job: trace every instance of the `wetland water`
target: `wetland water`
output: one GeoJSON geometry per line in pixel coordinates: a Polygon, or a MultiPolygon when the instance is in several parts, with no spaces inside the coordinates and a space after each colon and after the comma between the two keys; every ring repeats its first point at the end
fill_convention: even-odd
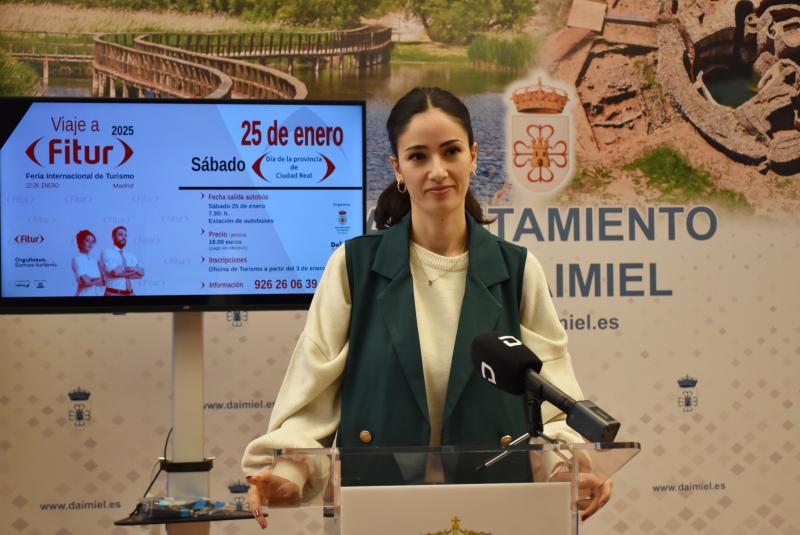
{"type": "Polygon", "coordinates": [[[706,86],[713,97],[719,104],[730,107],[735,108],[741,105],[754,96],[757,92],[757,87],[761,76],[753,70],[748,71],[727,73],[727,75],[714,78],[706,81],[706,86]]]}
{"type": "MultiPolygon", "coordinates": [[[[322,69],[317,76],[311,69],[297,68],[294,74],[307,85],[310,99],[336,99],[367,100],[367,161],[368,205],[373,205],[383,188],[394,179],[388,159],[390,149],[385,130],[385,123],[392,105],[400,97],[416,86],[438,86],[453,92],[464,100],[470,110],[476,140],[479,146],[478,175],[472,186],[478,201],[487,202],[503,186],[505,174],[504,170],[505,116],[507,103],[503,99],[504,88],[519,76],[507,72],[473,68],[467,64],[437,63],[407,63],[395,62],[363,71],[347,70],[340,75],[338,68],[322,69]]],[[[91,79],[51,78],[48,96],[87,97],[91,95],[91,79]]]]}

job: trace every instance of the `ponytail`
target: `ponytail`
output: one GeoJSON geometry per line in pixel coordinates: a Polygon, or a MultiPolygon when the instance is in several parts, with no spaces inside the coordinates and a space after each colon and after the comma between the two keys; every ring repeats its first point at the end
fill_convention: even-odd
{"type": "Polygon", "coordinates": [[[411,210],[410,198],[407,192],[403,194],[398,190],[393,180],[383,191],[379,196],[375,210],[374,217],[376,228],[380,230],[387,228],[395,224],[407,214],[411,210]]]}

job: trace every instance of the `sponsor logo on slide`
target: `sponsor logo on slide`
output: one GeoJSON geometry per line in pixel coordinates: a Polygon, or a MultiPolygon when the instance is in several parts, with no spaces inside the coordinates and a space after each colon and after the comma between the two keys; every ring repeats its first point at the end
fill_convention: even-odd
{"type": "Polygon", "coordinates": [[[40,137],[31,143],[25,151],[29,159],[40,167],[44,167],[38,158],[46,154],[45,162],[50,165],[110,165],[116,162],[115,167],[119,167],[126,163],[132,156],[134,151],[127,143],[119,138],[115,138],[120,145],[100,145],[82,144],[78,138],[55,138],[39,145],[44,137],[40,137]]]}
{"type": "Polygon", "coordinates": [[[350,234],[351,227],[348,223],[348,215],[347,210],[339,209],[338,211],[337,218],[335,227],[337,234],[350,234]]]}
{"type": "Polygon", "coordinates": [[[42,235],[38,235],[20,234],[15,237],[14,241],[19,244],[38,244],[42,243],[45,239],[42,235]]]}

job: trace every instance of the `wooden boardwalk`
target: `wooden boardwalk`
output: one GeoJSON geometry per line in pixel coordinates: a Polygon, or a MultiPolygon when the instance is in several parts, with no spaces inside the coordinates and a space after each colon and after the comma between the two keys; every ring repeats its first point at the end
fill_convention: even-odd
{"type": "Polygon", "coordinates": [[[305,33],[257,33],[211,34],[162,33],[146,35],[147,40],[151,42],[176,47],[184,50],[207,55],[238,59],[257,59],[262,61],[284,59],[288,62],[288,70],[292,74],[295,59],[300,58],[312,62],[317,71],[324,60],[332,63],[337,60],[342,67],[346,57],[352,57],[360,68],[388,61],[392,45],[392,29],[383,27],[366,26],[351,30],[305,33]]]}
{"type": "Polygon", "coordinates": [[[0,45],[19,59],[43,62],[43,79],[47,80],[49,62],[91,62],[93,71],[92,92],[94,96],[129,97],[151,95],[158,97],[207,98],[299,99],[307,97],[306,84],[293,76],[295,61],[300,59],[313,65],[317,71],[323,63],[337,63],[342,70],[347,60],[362,68],[388,61],[392,45],[390,28],[366,26],[352,30],[305,33],[224,33],[202,34],[175,33],[101,34],[50,34],[43,32],[0,32],[0,45]],[[263,65],[267,62],[286,61],[286,71],[263,65]]]}

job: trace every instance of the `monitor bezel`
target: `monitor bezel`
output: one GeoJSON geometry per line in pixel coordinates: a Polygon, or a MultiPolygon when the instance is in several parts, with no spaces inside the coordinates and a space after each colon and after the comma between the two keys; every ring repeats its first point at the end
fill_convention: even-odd
{"type": "MultiPolygon", "coordinates": [[[[148,312],[165,312],[263,310],[303,310],[309,308],[314,293],[275,294],[186,295],[90,297],[85,296],[43,297],[0,297],[0,314],[52,314],[107,313],[118,314],[148,312]]],[[[268,105],[296,105],[357,106],[361,108],[362,161],[361,234],[365,234],[367,227],[366,102],[362,100],[322,100],[318,99],[286,100],[177,99],[136,98],[42,97],[21,96],[17,97],[0,97],[0,109],[10,102],[29,108],[35,103],[90,103],[161,104],[179,105],[198,104],[219,105],[226,104],[251,106],[268,105]]],[[[3,251],[0,243],[0,259],[3,251]]],[[[0,190],[0,200],[4,193],[0,190]]],[[[17,123],[10,128],[16,129],[17,123]]]]}

